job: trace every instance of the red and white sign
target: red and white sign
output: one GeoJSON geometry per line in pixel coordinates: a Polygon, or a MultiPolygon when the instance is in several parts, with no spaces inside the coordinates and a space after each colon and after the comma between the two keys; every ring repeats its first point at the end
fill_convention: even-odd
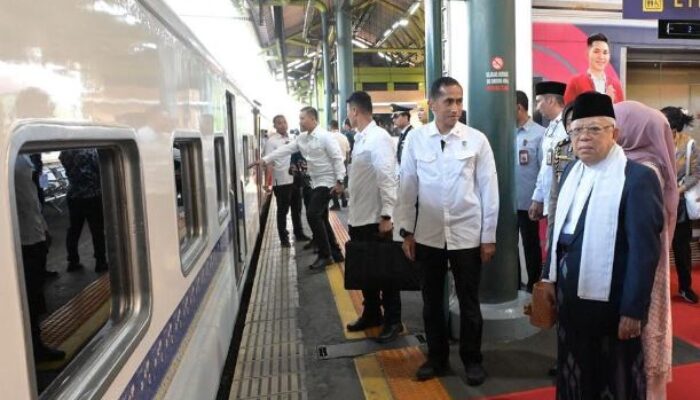
{"type": "Polygon", "coordinates": [[[504,66],[504,61],[501,57],[497,56],[492,58],[491,63],[492,68],[498,71],[502,70],[504,66]]]}

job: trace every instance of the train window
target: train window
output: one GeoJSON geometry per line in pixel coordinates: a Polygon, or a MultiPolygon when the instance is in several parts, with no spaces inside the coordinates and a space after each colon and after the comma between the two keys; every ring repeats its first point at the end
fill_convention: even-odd
{"type": "Polygon", "coordinates": [[[419,90],[419,84],[416,82],[395,82],[394,85],[394,90],[397,91],[415,91],[419,90]]]}
{"type": "Polygon", "coordinates": [[[194,265],[196,260],[202,253],[205,247],[206,219],[205,211],[204,184],[202,164],[201,139],[188,137],[184,134],[177,135],[173,147],[174,171],[176,192],[177,218],[180,245],[181,265],[183,271],[186,275],[194,265]]]}
{"type": "Polygon", "coordinates": [[[84,125],[74,132],[70,126],[35,123],[18,127],[13,134],[20,138],[14,151],[12,205],[16,223],[14,229],[18,250],[16,262],[22,277],[31,347],[38,394],[45,398],[56,398],[69,393],[74,397],[89,398],[102,394],[144,332],[150,316],[150,291],[140,170],[140,159],[133,131],[121,128],[94,128],[103,131],[91,136],[84,125]],[[107,135],[123,140],[103,141],[107,135]],[[72,142],[62,142],[56,138],[69,138],[72,142]],[[21,138],[33,139],[22,144],[21,138]]]}
{"type": "Polygon", "coordinates": [[[228,195],[226,165],[225,147],[223,137],[215,137],[214,141],[216,182],[218,208],[220,221],[223,221],[228,212],[228,195]]]}
{"type": "Polygon", "coordinates": [[[388,83],[386,82],[363,82],[362,85],[362,90],[365,91],[387,91],[388,89],[388,83]]]}

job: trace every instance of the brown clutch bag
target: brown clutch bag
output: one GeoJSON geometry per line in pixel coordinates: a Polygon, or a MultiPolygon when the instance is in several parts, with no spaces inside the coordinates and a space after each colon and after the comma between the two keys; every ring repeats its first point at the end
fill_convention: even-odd
{"type": "Polygon", "coordinates": [[[554,283],[549,282],[540,281],[534,284],[531,304],[525,306],[525,314],[530,316],[530,322],[532,325],[542,329],[550,329],[556,322],[556,305],[549,296],[548,293],[553,293],[554,283]]]}

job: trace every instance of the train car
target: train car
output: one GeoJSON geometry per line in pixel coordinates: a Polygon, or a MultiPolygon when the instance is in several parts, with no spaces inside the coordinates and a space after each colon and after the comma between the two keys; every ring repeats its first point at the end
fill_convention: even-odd
{"type": "Polygon", "coordinates": [[[0,119],[0,253],[2,257],[0,352],[4,355],[0,370],[3,399],[68,398],[211,398],[215,396],[261,226],[260,218],[265,198],[260,188],[260,170],[245,167],[260,156],[260,121],[271,117],[260,113],[250,94],[241,92],[185,26],[161,0],[60,0],[38,3],[3,0],[0,21],[0,119]],[[43,210],[39,221],[35,210],[43,210]],[[46,259],[43,267],[36,257],[46,259]]]}

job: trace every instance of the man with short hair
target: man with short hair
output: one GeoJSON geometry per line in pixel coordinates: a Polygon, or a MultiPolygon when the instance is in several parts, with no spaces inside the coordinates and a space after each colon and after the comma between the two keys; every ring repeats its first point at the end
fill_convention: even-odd
{"type": "MultiPolygon", "coordinates": [[[[393,142],[388,132],[377,126],[372,117],[373,110],[371,97],[365,92],[360,91],[352,94],[347,100],[347,115],[352,125],[358,131],[353,152],[353,160],[349,172],[349,180],[351,193],[348,222],[350,239],[358,241],[378,241],[382,237],[390,239],[392,230],[392,218],[396,197],[397,183],[395,177],[396,163],[393,142]]],[[[378,342],[385,343],[395,340],[402,331],[400,291],[389,288],[382,288],[378,290],[362,290],[364,301],[364,308],[360,318],[347,326],[348,331],[360,331],[369,327],[381,325],[383,319],[384,325],[383,330],[377,338],[378,342]],[[380,306],[384,309],[383,318],[380,306]]]]}
{"type": "Polygon", "coordinates": [[[646,377],[640,336],[643,323],[646,319],[661,249],[661,234],[664,222],[662,193],[657,175],[652,169],[627,159],[622,148],[614,142],[618,133],[612,101],[608,95],[588,91],[575,99],[570,132],[578,160],[569,165],[564,174],[557,204],[555,222],[549,242],[550,253],[541,277],[549,283],[546,291],[549,301],[557,306],[558,352],[557,399],[646,399],[646,377]]]}
{"type": "Polygon", "coordinates": [[[318,112],[314,107],[307,107],[301,108],[299,125],[303,131],[296,140],[278,148],[250,166],[266,164],[278,159],[286,157],[296,152],[300,152],[307,162],[308,173],[311,179],[312,191],[310,201],[307,209],[308,219],[312,230],[314,243],[319,250],[318,257],[308,268],[320,270],[335,262],[340,262],[344,260],[343,256],[328,219],[328,203],[332,193],[340,193],[344,190],[343,181],[345,170],[342,154],[337,142],[331,133],[321,128],[318,124],[318,112]]]}
{"type": "Polygon", "coordinates": [[[579,94],[591,91],[595,91],[610,96],[613,102],[617,103],[625,100],[623,91],[619,81],[612,75],[606,72],[610,61],[610,49],[607,37],[601,33],[595,33],[587,38],[587,46],[588,68],[586,72],[575,76],[569,80],[564,97],[565,105],[573,102],[579,94]]]}
{"type": "Polygon", "coordinates": [[[530,219],[528,215],[528,211],[534,191],[542,161],[541,152],[541,145],[543,134],[545,129],[531,119],[528,112],[529,108],[529,101],[527,95],[521,91],[516,91],[516,119],[517,125],[515,138],[517,151],[516,158],[516,179],[517,213],[518,228],[522,239],[526,268],[528,276],[527,283],[527,291],[532,292],[533,285],[540,277],[542,261],[539,234],[539,223],[530,219]]]}
{"type": "Polygon", "coordinates": [[[483,323],[478,295],[482,263],[489,262],[495,253],[496,231],[499,203],[497,178],[494,156],[486,136],[479,131],[458,122],[463,106],[463,88],[454,78],[444,77],[433,82],[430,91],[430,107],[435,117],[434,121],[412,132],[405,146],[401,165],[397,217],[405,255],[412,260],[417,259],[423,267],[422,293],[424,304],[423,314],[428,346],[428,359],[415,374],[420,381],[445,373],[448,367],[449,348],[445,304],[445,281],[448,263],[454,277],[460,312],[460,356],[466,368],[467,381],[471,385],[479,385],[485,380],[486,374],[482,366],[481,339],[483,323]]]}
{"type": "MultiPolygon", "coordinates": [[[[553,174],[552,169],[555,145],[567,137],[562,118],[562,111],[564,107],[563,97],[566,87],[563,83],[551,81],[537,83],[535,88],[537,109],[546,119],[550,121],[544,133],[542,141],[542,154],[543,160],[538,175],[535,189],[532,195],[532,202],[528,212],[531,219],[536,221],[549,215],[549,200],[553,174]]],[[[548,227],[552,222],[551,217],[548,221],[548,227]]]]}
{"type": "Polygon", "coordinates": [[[401,162],[401,157],[406,138],[413,128],[410,122],[410,114],[411,108],[402,106],[395,104],[391,104],[392,110],[393,112],[392,119],[394,126],[398,129],[400,133],[398,142],[396,156],[399,165],[401,162]]]}
{"type": "MultiPolygon", "coordinates": [[[[303,233],[303,226],[301,220],[301,194],[299,190],[294,190],[294,177],[290,172],[291,155],[279,158],[270,163],[267,168],[268,174],[272,179],[273,192],[277,202],[277,213],[276,211],[278,233],[282,247],[290,248],[289,234],[287,230],[287,216],[291,205],[292,217],[292,222],[295,239],[298,241],[305,241],[310,239],[303,233]]],[[[263,150],[263,155],[269,154],[278,148],[287,144],[294,139],[289,136],[286,118],[282,115],[276,115],[273,119],[273,124],[276,131],[269,134],[263,150]]]]}

